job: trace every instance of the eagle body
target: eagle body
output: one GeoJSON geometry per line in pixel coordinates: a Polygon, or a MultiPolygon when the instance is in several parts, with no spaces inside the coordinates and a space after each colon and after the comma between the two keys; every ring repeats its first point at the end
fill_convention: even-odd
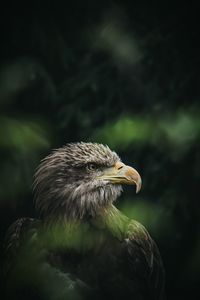
{"type": "Polygon", "coordinates": [[[138,222],[128,218],[114,206],[114,202],[122,191],[121,184],[136,184],[136,191],[141,188],[141,178],[136,170],[123,164],[116,153],[112,151],[106,146],[100,144],[84,143],[77,143],[67,145],[56,150],[42,161],[36,173],[35,182],[35,204],[40,216],[39,220],[24,218],[16,221],[8,230],[6,242],[7,261],[16,261],[10,264],[7,273],[11,277],[7,281],[7,286],[13,280],[20,287],[17,300],[27,296],[22,286],[33,286],[38,299],[109,299],[113,297],[117,299],[164,299],[164,270],[158,248],[146,229],[138,222]],[[15,279],[18,273],[26,275],[25,285],[24,278],[18,284],[15,279]]]}
{"type": "Polygon", "coordinates": [[[159,253],[155,244],[143,226],[137,222],[127,218],[114,208],[113,208],[118,215],[113,222],[117,222],[115,226],[109,227],[110,224],[100,223],[83,226],[81,235],[88,238],[82,240],[78,247],[68,246],[67,252],[65,247],[60,250],[59,257],[60,268],[64,267],[78,278],[94,289],[92,293],[95,293],[95,297],[101,299],[106,299],[113,297],[116,299],[120,299],[137,295],[138,299],[160,299],[163,290],[162,281],[164,276],[159,253]]]}

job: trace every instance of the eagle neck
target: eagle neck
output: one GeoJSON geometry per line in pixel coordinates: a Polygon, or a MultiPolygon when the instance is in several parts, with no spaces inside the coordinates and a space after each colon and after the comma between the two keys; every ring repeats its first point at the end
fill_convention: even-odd
{"type": "Polygon", "coordinates": [[[130,222],[130,219],[126,216],[113,205],[109,205],[109,206],[104,208],[100,211],[98,215],[92,222],[93,225],[99,228],[108,230],[113,236],[121,241],[125,238],[126,238],[127,233],[127,229],[130,222]]]}

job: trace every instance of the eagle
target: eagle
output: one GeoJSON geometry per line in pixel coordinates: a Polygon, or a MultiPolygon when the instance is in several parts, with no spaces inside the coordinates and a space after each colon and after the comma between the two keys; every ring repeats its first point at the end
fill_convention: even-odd
{"type": "Polygon", "coordinates": [[[116,153],[106,145],[95,143],[77,142],[79,143],[69,143],[60,148],[54,150],[45,158],[41,162],[36,172],[33,186],[35,207],[38,214],[38,219],[30,218],[22,218],[13,223],[8,229],[5,240],[5,282],[6,295],[13,299],[72,299],[118,299],[159,300],[164,299],[165,274],[161,257],[157,246],[144,226],[137,221],[127,217],[115,206],[115,202],[122,192],[122,185],[136,185],[136,194],[140,191],[142,182],[139,173],[132,167],[125,165],[116,153]]]}

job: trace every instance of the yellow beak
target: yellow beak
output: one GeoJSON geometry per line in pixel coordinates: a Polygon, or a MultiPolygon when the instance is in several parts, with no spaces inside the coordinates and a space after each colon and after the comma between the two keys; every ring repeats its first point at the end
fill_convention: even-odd
{"type": "Polygon", "coordinates": [[[105,169],[103,175],[102,175],[99,177],[98,178],[105,180],[107,180],[112,183],[115,184],[121,184],[136,185],[136,193],[138,193],[139,192],[141,188],[142,182],[141,178],[138,172],[133,168],[122,163],[123,162],[118,161],[114,166],[109,168],[105,169]]]}

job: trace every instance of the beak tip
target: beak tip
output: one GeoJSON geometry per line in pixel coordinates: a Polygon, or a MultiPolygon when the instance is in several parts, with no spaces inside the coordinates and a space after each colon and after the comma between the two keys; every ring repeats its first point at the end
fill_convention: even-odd
{"type": "Polygon", "coordinates": [[[136,184],[136,194],[138,194],[140,192],[142,184],[142,180],[140,179],[136,184]]]}

